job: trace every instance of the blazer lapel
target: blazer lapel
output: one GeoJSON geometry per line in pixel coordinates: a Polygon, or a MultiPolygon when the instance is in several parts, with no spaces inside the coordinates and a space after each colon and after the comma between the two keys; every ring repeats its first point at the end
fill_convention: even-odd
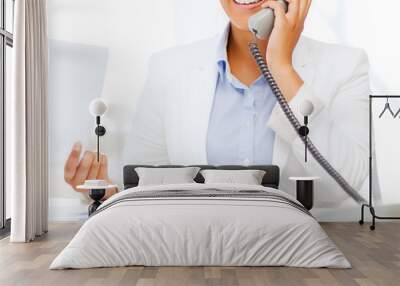
{"type": "Polygon", "coordinates": [[[184,164],[207,164],[207,139],[208,125],[211,111],[213,104],[214,97],[218,76],[217,64],[213,53],[215,49],[211,47],[208,57],[201,60],[197,59],[197,64],[188,71],[184,78],[180,105],[182,104],[180,109],[182,126],[181,134],[182,142],[179,143],[180,149],[179,163],[184,164]]]}

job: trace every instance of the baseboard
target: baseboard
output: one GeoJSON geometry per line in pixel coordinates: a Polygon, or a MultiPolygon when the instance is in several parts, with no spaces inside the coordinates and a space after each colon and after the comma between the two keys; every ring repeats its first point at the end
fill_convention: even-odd
{"type": "Polygon", "coordinates": [[[60,222],[66,222],[81,221],[87,219],[88,215],[87,206],[88,205],[81,201],[83,200],[75,199],[57,198],[53,198],[49,200],[49,221],[60,222]]]}

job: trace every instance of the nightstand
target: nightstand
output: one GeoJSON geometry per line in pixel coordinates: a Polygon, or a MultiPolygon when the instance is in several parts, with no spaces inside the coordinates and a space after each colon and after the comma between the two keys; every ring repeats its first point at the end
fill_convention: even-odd
{"type": "Polygon", "coordinates": [[[107,182],[108,181],[102,180],[86,180],[84,185],[77,186],[77,189],[85,190],[89,190],[89,196],[92,200],[93,198],[93,202],[88,208],[88,215],[91,216],[97,209],[101,204],[101,199],[105,196],[107,188],[108,189],[117,188],[117,185],[112,185],[107,182]]]}
{"type": "Polygon", "coordinates": [[[101,204],[101,199],[105,196],[106,190],[107,189],[90,189],[89,192],[89,196],[93,201],[93,202],[88,208],[88,215],[91,216],[97,209],[101,204]]]}
{"type": "Polygon", "coordinates": [[[314,181],[320,179],[319,177],[290,177],[289,179],[293,181],[296,181],[296,197],[299,202],[303,204],[303,205],[307,210],[311,210],[313,208],[314,196],[314,181]]]}

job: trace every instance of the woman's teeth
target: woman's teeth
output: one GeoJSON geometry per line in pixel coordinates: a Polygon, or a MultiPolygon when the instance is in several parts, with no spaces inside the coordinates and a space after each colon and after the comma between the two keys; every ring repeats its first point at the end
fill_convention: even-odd
{"type": "Polygon", "coordinates": [[[256,3],[264,1],[262,0],[234,0],[235,3],[243,5],[255,4],[256,3]]]}

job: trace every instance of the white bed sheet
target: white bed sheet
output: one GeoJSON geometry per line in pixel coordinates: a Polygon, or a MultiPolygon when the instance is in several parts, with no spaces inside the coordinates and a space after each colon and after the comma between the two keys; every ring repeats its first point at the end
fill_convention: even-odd
{"type": "MultiPolygon", "coordinates": [[[[183,200],[177,199],[156,199],[122,202],[110,207],[88,219],[68,245],[51,264],[50,269],[108,267],[114,267],[134,265],[157,266],[276,266],[350,268],[350,263],[327,235],[314,218],[288,205],[256,199],[206,198],[187,198],[183,200]]],[[[246,189],[272,191],[294,200],[291,196],[281,191],[260,186],[231,184],[178,184],[180,185],[146,186],[133,188],[120,193],[107,200],[101,207],[104,207],[121,197],[131,192],[162,190],[201,190],[205,188],[216,188],[230,191],[246,189]]]]}

